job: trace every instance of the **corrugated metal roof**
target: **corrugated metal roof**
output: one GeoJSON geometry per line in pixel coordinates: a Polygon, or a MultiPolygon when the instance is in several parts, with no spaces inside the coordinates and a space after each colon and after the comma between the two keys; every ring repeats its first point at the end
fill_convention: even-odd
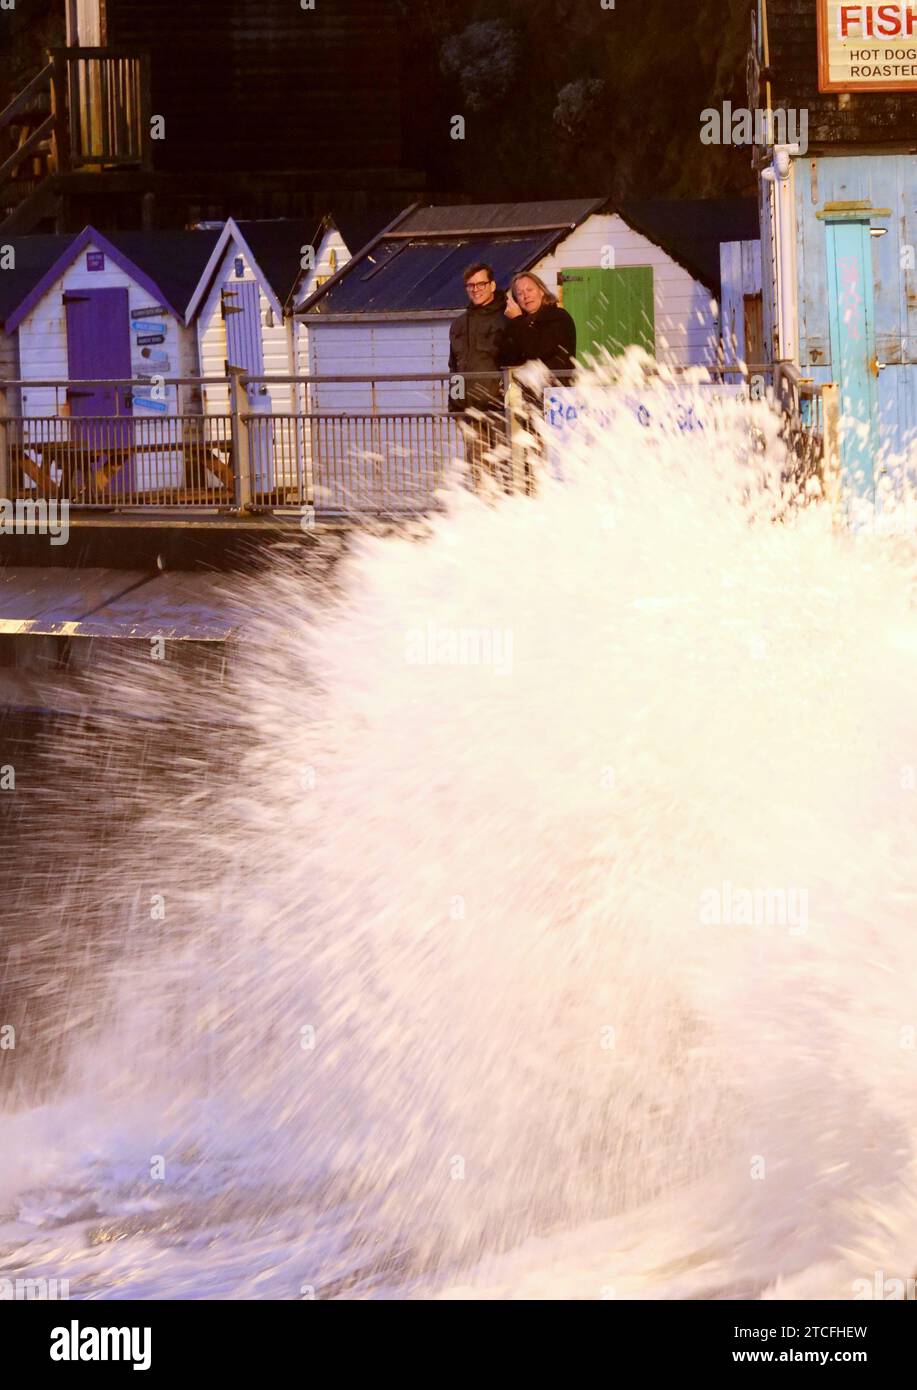
{"type": "Polygon", "coordinates": [[[483,260],[493,266],[498,285],[505,287],[514,272],[529,267],[550,249],[556,239],[556,233],[544,233],[527,236],[481,236],[413,241],[386,238],[344,275],[316,302],[315,311],[322,314],[348,313],[447,311],[467,307],[467,296],[463,284],[463,272],[470,263],[483,260]]]}
{"type": "Polygon", "coordinates": [[[430,206],[419,208],[409,215],[398,227],[398,232],[427,233],[451,233],[465,231],[519,231],[534,227],[569,226],[579,222],[603,204],[605,199],[585,199],[449,206],[430,206]]]}

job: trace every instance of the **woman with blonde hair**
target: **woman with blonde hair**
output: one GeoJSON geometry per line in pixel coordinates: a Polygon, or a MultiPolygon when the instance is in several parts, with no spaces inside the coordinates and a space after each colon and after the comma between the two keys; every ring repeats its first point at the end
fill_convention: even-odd
{"type": "Polygon", "coordinates": [[[571,315],[558,304],[557,300],[539,276],[530,271],[517,273],[513,278],[505,312],[508,320],[502,365],[509,367],[520,366],[531,361],[541,361],[550,372],[570,372],[576,352],[576,327],[571,315]]]}

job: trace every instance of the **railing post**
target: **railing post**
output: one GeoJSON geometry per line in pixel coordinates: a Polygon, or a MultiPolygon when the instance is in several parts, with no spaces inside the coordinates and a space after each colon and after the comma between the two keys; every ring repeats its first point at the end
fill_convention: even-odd
{"type": "Polygon", "coordinates": [[[243,410],[247,413],[248,399],[243,380],[244,373],[241,369],[230,366],[228,372],[230,399],[234,501],[235,506],[239,511],[250,510],[252,497],[251,478],[251,461],[249,423],[243,416],[243,410]]]}
{"type": "Polygon", "coordinates": [[[506,370],[507,381],[505,395],[506,436],[509,452],[510,472],[514,491],[523,491],[527,490],[526,451],[521,438],[525,426],[524,413],[524,401],[521,388],[512,370],[506,370]]]}
{"type": "Polygon", "coordinates": [[[66,61],[58,50],[48,52],[49,60],[52,66],[51,83],[51,107],[55,122],[53,130],[52,146],[55,171],[62,174],[70,171],[71,163],[68,118],[68,74],[66,61]]]}
{"type": "Polygon", "coordinates": [[[8,388],[0,384],[0,498],[7,500],[13,500],[11,485],[12,481],[9,441],[9,430],[8,419],[9,413],[8,388]]]}
{"type": "Polygon", "coordinates": [[[841,494],[840,446],[840,410],[839,387],[837,383],[827,383],[822,388],[823,432],[823,475],[826,499],[830,502],[835,523],[840,522],[841,494]]]}

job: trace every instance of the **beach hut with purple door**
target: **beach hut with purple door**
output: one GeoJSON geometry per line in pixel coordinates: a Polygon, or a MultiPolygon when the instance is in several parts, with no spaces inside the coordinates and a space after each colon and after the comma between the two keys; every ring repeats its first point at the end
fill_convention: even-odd
{"type": "Polygon", "coordinates": [[[22,384],[17,405],[24,420],[55,417],[71,421],[67,428],[97,463],[110,451],[120,462],[108,485],[109,493],[182,486],[182,450],[144,451],[136,445],[148,436],[132,422],[170,417],[196,407],[189,394],[180,400],[178,388],[164,383],[167,377],[200,375],[196,335],[187,322],[187,305],[217,238],[212,232],[129,232],[106,235],[89,226],[75,237],[60,237],[60,252],[8,310],[2,326],[22,384]],[[133,381],[135,386],[91,385],[87,382],[133,381]],[[123,453],[128,440],[135,442],[128,464],[123,453]],[[81,433],[71,422],[81,419],[87,422],[81,433]]]}

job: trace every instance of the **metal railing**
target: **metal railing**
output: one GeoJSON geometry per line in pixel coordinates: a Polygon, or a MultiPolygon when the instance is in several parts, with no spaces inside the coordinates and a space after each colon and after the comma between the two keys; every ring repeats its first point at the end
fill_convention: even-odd
{"type": "MultiPolygon", "coordinates": [[[[177,510],[274,511],[312,507],[316,514],[411,513],[437,506],[437,493],[462,469],[476,488],[488,475],[506,490],[532,490],[532,470],[521,428],[525,412],[522,390],[510,373],[468,375],[465,386],[478,381],[487,389],[482,411],[461,414],[449,409],[449,389],[455,379],[446,374],[251,377],[232,368],[226,378],[161,378],[153,392],[149,381],[0,381],[0,498],[67,498],[74,507],[115,510],[146,508],[177,510]],[[101,398],[114,402],[113,414],[98,408],[101,398]],[[30,414],[22,410],[22,394],[27,394],[30,414]]],[[[799,380],[785,409],[788,427],[804,470],[820,471],[831,431],[826,419],[829,388],[799,380]]]]}
{"type": "Polygon", "coordinates": [[[499,442],[497,429],[489,441],[481,424],[470,433],[467,422],[444,405],[446,377],[250,377],[234,370],[225,378],[161,378],[156,413],[149,413],[150,382],[126,380],[84,381],[38,380],[0,382],[0,497],[66,497],[74,506],[99,509],[162,508],[265,510],[308,507],[326,513],[415,511],[429,508],[457,464],[477,460],[499,442]],[[328,409],[316,393],[332,388],[350,389],[366,386],[376,402],[365,409],[328,409]],[[393,390],[428,393],[432,403],[424,408],[386,408],[379,394],[393,390]],[[114,405],[104,414],[93,401],[103,397],[114,405]],[[29,397],[30,414],[22,410],[22,396],[29,397]]]}
{"type": "Polygon", "coordinates": [[[207,507],[230,506],[233,500],[232,441],[231,418],[227,415],[172,416],[152,417],[83,416],[78,418],[38,417],[12,417],[2,422],[12,497],[35,496],[70,500],[71,504],[88,507],[207,507]]]}
{"type": "Polygon", "coordinates": [[[462,423],[454,416],[436,412],[379,412],[370,416],[326,411],[302,414],[254,415],[243,417],[248,433],[252,501],[259,506],[275,506],[313,504],[326,511],[414,509],[427,506],[436,491],[446,485],[453,463],[463,455],[462,423]]]}

